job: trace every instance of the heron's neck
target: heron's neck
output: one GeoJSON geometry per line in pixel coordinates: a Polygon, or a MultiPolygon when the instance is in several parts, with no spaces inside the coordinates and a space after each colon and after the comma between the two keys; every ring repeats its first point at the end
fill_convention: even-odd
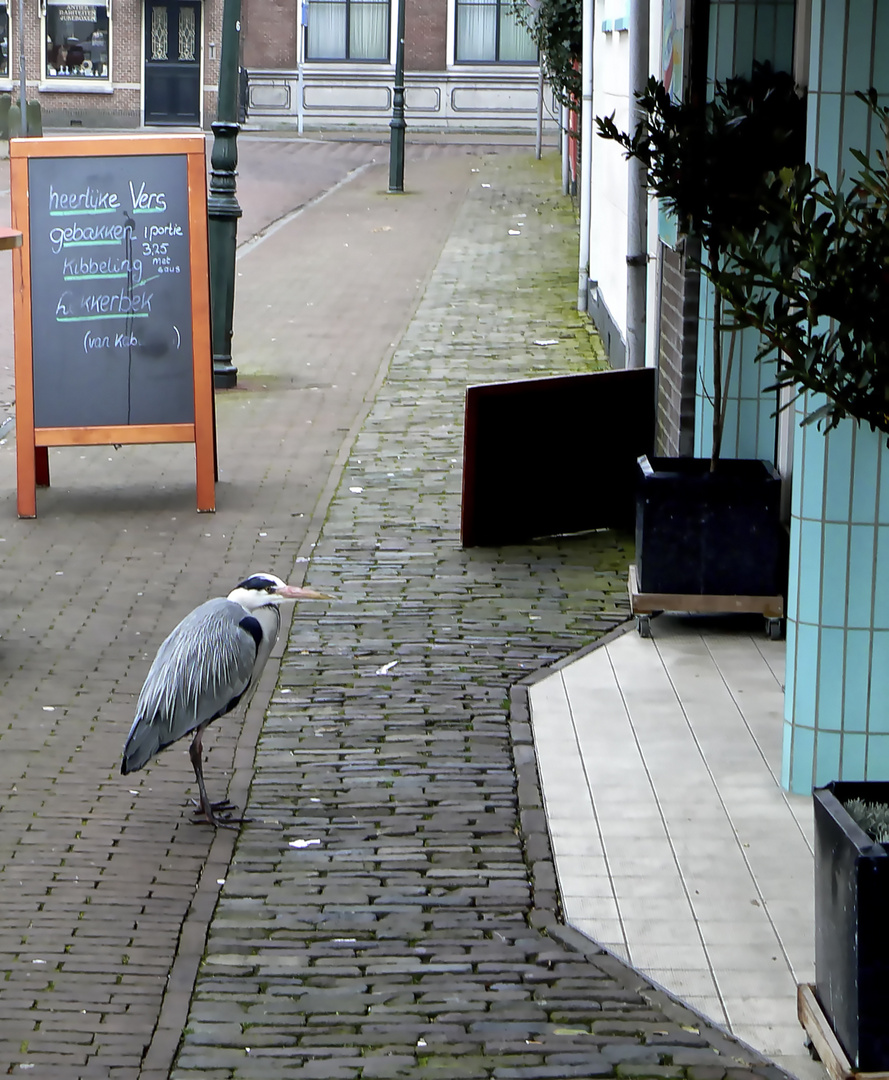
{"type": "Polygon", "coordinates": [[[249,613],[259,622],[263,633],[263,637],[269,641],[271,646],[275,644],[280,627],[280,612],[278,604],[270,604],[258,607],[249,613]]]}

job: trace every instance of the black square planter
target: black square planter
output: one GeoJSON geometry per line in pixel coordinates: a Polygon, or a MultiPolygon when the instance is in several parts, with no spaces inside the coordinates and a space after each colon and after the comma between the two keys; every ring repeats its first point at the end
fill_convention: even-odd
{"type": "Polygon", "coordinates": [[[768,461],[723,459],[711,473],[709,459],[639,457],[636,515],[636,563],[639,592],[653,593],[730,596],[783,596],[786,583],[786,533],[780,522],[781,478],[768,461]]]}
{"type": "Polygon", "coordinates": [[[889,924],[889,845],[874,843],[842,806],[855,797],[871,802],[889,802],[889,782],[835,782],[814,791],[815,831],[815,934],[816,994],[823,1011],[854,1069],[864,1072],[889,1070],[889,924]]]}

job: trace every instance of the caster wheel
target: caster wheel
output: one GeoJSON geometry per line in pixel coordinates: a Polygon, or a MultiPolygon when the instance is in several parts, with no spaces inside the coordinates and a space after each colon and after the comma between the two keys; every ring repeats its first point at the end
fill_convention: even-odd
{"type": "Polygon", "coordinates": [[[766,633],[768,638],[773,641],[777,641],[782,639],[784,635],[783,630],[783,620],[780,618],[766,618],[766,633]]]}
{"type": "Polygon", "coordinates": [[[651,624],[649,615],[636,615],[636,627],[640,637],[643,638],[651,638],[651,624]]]}

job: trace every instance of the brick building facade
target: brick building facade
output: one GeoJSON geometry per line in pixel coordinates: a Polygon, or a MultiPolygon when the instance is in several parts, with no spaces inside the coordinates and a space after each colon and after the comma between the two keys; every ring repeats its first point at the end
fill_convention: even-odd
{"type": "MultiPolygon", "coordinates": [[[[242,57],[248,76],[248,116],[255,126],[386,127],[391,119],[399,0],[243,0],[242,57]]],[[[537,53],[526,30],[513,14],[511,0],[405,0],[404,62],[406,95],[405,105],[407,125],[422,129],[513,130],[533,128],[537,121],[539,67],[537,53]]],[[[545,95],[544,123],[549,127],[556,126],[558,113],[550,95],[545,95]]]]}
{"type": "MultiPolygon", "coordinates": [[[[25,68],[29,101],[39,101],[45,126],[130,129],[148,126],[208,127],[214,118],[220,54],[223,0],[107,0],[104,5],[70,3],[65,0],[24,0],[25,68]]],[[[252,126],[387,126],[391,118],[399,0],[242,0],[241,59],[247,74],[249,119],[252,126]]],[[[536,49],[512,10],[511,0],[405,0],[404,56],[407,122],[412,127],[512,130],[533,128],[537,122],[539,70],[536,49]]],[[[18,0],[0,0],[0,91],[19,96],[19,50],[18,0]]],[[[545,96],[544,124],[556,126],[558,110],[549,95],[545,96]]]]}
{"type": "MultiPolygon", "coordinates": [[[[145,126],[207,127],[215,116],[223,0],[117,0],[106,5],[64,3],[57,0],[24,0],[25,69],[28,101],[40,101],[44,126],[130,129],[145,126]]],[[[19,97],[19,8],[16,0],[0,0],[0,91],[19,97]]]]}

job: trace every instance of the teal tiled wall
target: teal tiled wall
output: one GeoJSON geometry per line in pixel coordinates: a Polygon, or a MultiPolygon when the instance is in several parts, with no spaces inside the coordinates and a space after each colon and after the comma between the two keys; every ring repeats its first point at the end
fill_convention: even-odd
{"type": "MultiPolygon", "coordinates": [[[[802,793],[835,779],[889,779],[889,455],[885,436],[846,422],[825,437],[812,424],[795,430],[785,693],[785,722],[782,782],[791,791],[802,793]]],[[[883,0],[813,0],[808,108],[808,159],[836,179],[857,172],[851,147],[870,153],[883,145],[882,133],[854,92],[872,86],[889,93],[889,5],[883,0]]],[[[808,404],[798,401],[799,418],[808,404]]]]}
{"type": "MultiPolygon", "coordinates": [[[[792,71],[795,0],[712,0],[710,12],[710,31],[708,77],[710,83],[737,75],[751,75],[754,62],[769,62],[775,69],[792,71]]],[[[771,366],[753,363],[760,342],[755,332],[747,331],[736,336],[735,354],[722,447],[723,457],[775,459],[776,445],[775,396],[764,391],[774,381],[771,366]]],[[[695,456],[709,456],[712,444],[712,287],[704,280],[701,289],[695,429],[695,456]]],[[[731,349],[730,334],[723,334],[724,365],[731,349]]]]}
{"type": "MultiPolygon", "coordinates": [[[[812,425],[796,427],[791,527],[791,557],[788,617],[783,783],[792,791],[805,794],[830,780],[889,779],[889,605],[879,598],[889,596],[889,460],[885,436],[847,420],[827,435],[812,425]]],[[[805,401],[798,402],[798,418],[802,418],[805,401]]]]}
{"type": "Polygon", "coordinates": [[[768,61],[777,69],[789,71],[792,67],[795,0],[711,0],[710,15],[710,41],[708,71],[709,81],[723,80],[733,75],[751,75],[754,61],[768,61]]]}

